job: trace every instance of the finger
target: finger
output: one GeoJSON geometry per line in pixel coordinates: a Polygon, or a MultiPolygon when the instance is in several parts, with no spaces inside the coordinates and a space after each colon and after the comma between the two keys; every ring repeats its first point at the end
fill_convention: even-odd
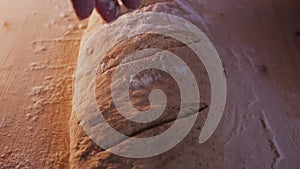
{"type": "Polygon", "coordinates": [[[123,4],[128,8],[132,9],[136,9],[140,7],[141,3],[141,0],[122,0],[123,4]]]}
{"type": "Polygon", "coordinates": [[[117,1],[118,0],[96,0],[96,9],[97,11],[102,17],[106,22],[110,22],[118,18],[120,14],[120,7],[117,1]]]}
{"type": "Polygon", "coordinates": [[[73,7],[78,18],[81,20],[88,18],[92,13],[93,10],[95,6],[95,0],[71,0],[73,7]]]}

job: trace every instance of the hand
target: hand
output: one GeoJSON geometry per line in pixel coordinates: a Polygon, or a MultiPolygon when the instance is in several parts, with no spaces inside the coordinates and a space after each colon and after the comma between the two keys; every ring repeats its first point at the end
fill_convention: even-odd
{"type": "MultiPolygon", "coordinates": [[[[92,13],[92,12],[95,7],[97,11],[102,17],[106,22],[110,22],[116,19],[120,16],[120,6],[117,0],[71,0],[72,3],[77,16],[81,20],[88,18],[92,13]]],[[[140,5],[141,4],[141,0],[122,0],[122,2],[127,8],[132,9],[137,9],[140,5]]]]}

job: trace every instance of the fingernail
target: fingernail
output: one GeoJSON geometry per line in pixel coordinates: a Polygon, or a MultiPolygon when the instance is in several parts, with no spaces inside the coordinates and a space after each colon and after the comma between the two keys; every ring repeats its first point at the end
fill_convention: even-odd
{"type": "Polygon", "coordinates": [[[113,21],[119,17],[120,13],[120,7],[117,1],[118,0],[96,0],[96,9],[97,11],[102,17],[106,22],[110,22],[113,21]]]}
{"type": "Polygon", "coordinates": [[[128,8],[132,9],[136,9],[140,7],[141,3],[141,0],[122,0],[123,4],[128,8]]]}
{"type": "Polygon", "coordinates": [[[71,0],[73,7],[77,16],[80,20],[86,19],[87,18],[91,15],[95,5],[95,1],[93,0],[71,0]]]}

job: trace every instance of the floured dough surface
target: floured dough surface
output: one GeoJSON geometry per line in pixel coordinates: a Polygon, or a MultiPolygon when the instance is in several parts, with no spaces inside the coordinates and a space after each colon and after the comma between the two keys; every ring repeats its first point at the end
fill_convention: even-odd
{"type": "MultiPolygon", "coordinates": [[[[151,62],[162,59],[155,53],[150,54],[146,57],[126,61],[120,65],[121,60],[126,60],[128,54],[149,48],[159,48],[174,53],[182,59],[195,74],[201,95],[201,102],[197,102],[199,109],[188,112],[179,118],[184,119],[192,115],[199,114],[191,133],[183,140],[185,140],[167,153],[147,159],[133,159],[117,156],[103,150],[90,140],[78,124],[75,115],[70,122],[71,126],[72,153],[71,160],[71,166],[75,168],[83,166],[98,167],[106,167],[110,166],[116,168],[122,166],[126,168],[153,168],[153,164],[160,159],[164,158],[171,161],[172,158],[176,158],[176,154],[182,153],[182,149],[188,149],[185,153],[186,158],[194,158],[197,163],[188,163],[184,162],[180,165],[192,168],[210,165],[205,162],[209,158],[213,158],[221,162],[215,162],[214,165],[218,169],[223,158],[221,154],[222,147],[220,146],[217,151],[212,151],[213,146],[204,146],[211,144],[216,145],[216,136],[213,136],[214,140],[203,144],[195,144],[196,147],[205,151],[194,152],[194,148],[190,149],[188,148],[191,143],[198,140],[200,131],[207,114],[207,108],[210,101],[210,89],[208,76],[206,71],[200,60],[193,51],[181,42],[171,37],[151,33],[147,33],[125,39],[118,43],[109,50],[105,52],[101,62],[97,63],[95,96],[101,113],[109,124],[115,129],[130,137],[144,138],[162,133],[168,129],[176,119],[180,105],[180,94],[179,89],[174,80],[171,76],[161,71],[153,69],[149,69],[141,72],[131,79],[130,92],[117,93],[119,97],[130,95],[131,102],[138,110],[146,110],[155,105],[150,105],[148,100],[150,91],[158,88],[162,90],[166,93],[167,101],[167,106],[161,117],[150,123],[144,124],[134,123],[126,119],[120,115],[115,107],[111,97],[112,76],[119,67],[123,64],[139,64],[139,62],[151,62]],[[206,156],[203,158],[198,158],[201,156],[206,156]]],[[[100,54],[105,45],[100,43],[95,40],[90,44],[95,44],[90,47],[83,41],[82,55],[79,59],[86,57],[91,59],[91,55],[100,54]],[[98,50],[93,46],[101,46],[98,50]]],[[[88,66],[85,60],[79,60],[79,66],[76,73],[78,80],[84,77],[79,75],[93,72],[85,71],[83,66],[88,66]]],[[[80,110],[75,106],[84,107],[92,101],[74,102],[75,110],[80,110]]],[[[121,142],[116,141],[107,133],[103,132],[106,136],[107,141],[110,137],[112,143],[111,148],[112,148],[121,142]]],[[[124,22],[124,32],[119,32],[119,37],[126,36],[125,30],[133,26],[124,22]]],[[[86,109],[84,116],[88,118],[91,114],[92,109],[86,109]]],[[[121,78],[126,77],[126,70],[124,75],[116,78],[115,82],[124,80],[121,78]]],[[[139,29],[150,30],[151,26],[146,24],[139,29]]],[[[157,163],[157,168],[161,168],[167,164],[157,163]]],[[[111,42],[104,33],[103,40],[111,42]]],[[[177,70],[184,76],[184,70],[178,68],[177,70]]],[[[81,97],[81,94],[77,95],[75,90],[75,97],[81,97]]],[[[170,167],[176,164],[169,163],[170,167]]],[[[86,42],[90,41],[87,37],[86,42]]],[[[82,121],[78,123],[86,123],[82,121]]],[[[95,31],[98,31],[96,26],[95,31]]]]}

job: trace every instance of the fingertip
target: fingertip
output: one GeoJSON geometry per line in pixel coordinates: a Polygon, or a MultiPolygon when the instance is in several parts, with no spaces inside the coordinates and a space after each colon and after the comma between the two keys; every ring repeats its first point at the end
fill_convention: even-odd
{"type": "Polygon", "coordinates": [[[141,0],[122,0],[122,2],[127,8],[134,9],[138,9],[141,5],[141,0]]]}
{"type": "Polygon", "coordinates": [[[111,22],[117,19],[120,15],[120,7],[117,1],[118,0],[96,0],[96,5],[95,3],[96,9],[97,11],[106,22],[111,22]]]}
{"type": "Polygon", "coordinates": [[[93,10],[95,6],[95,1],[93,0],[71,0],[73,7],[77,16],[79,20],[83,20],[87,18],[91,15],[93,10]]]}

